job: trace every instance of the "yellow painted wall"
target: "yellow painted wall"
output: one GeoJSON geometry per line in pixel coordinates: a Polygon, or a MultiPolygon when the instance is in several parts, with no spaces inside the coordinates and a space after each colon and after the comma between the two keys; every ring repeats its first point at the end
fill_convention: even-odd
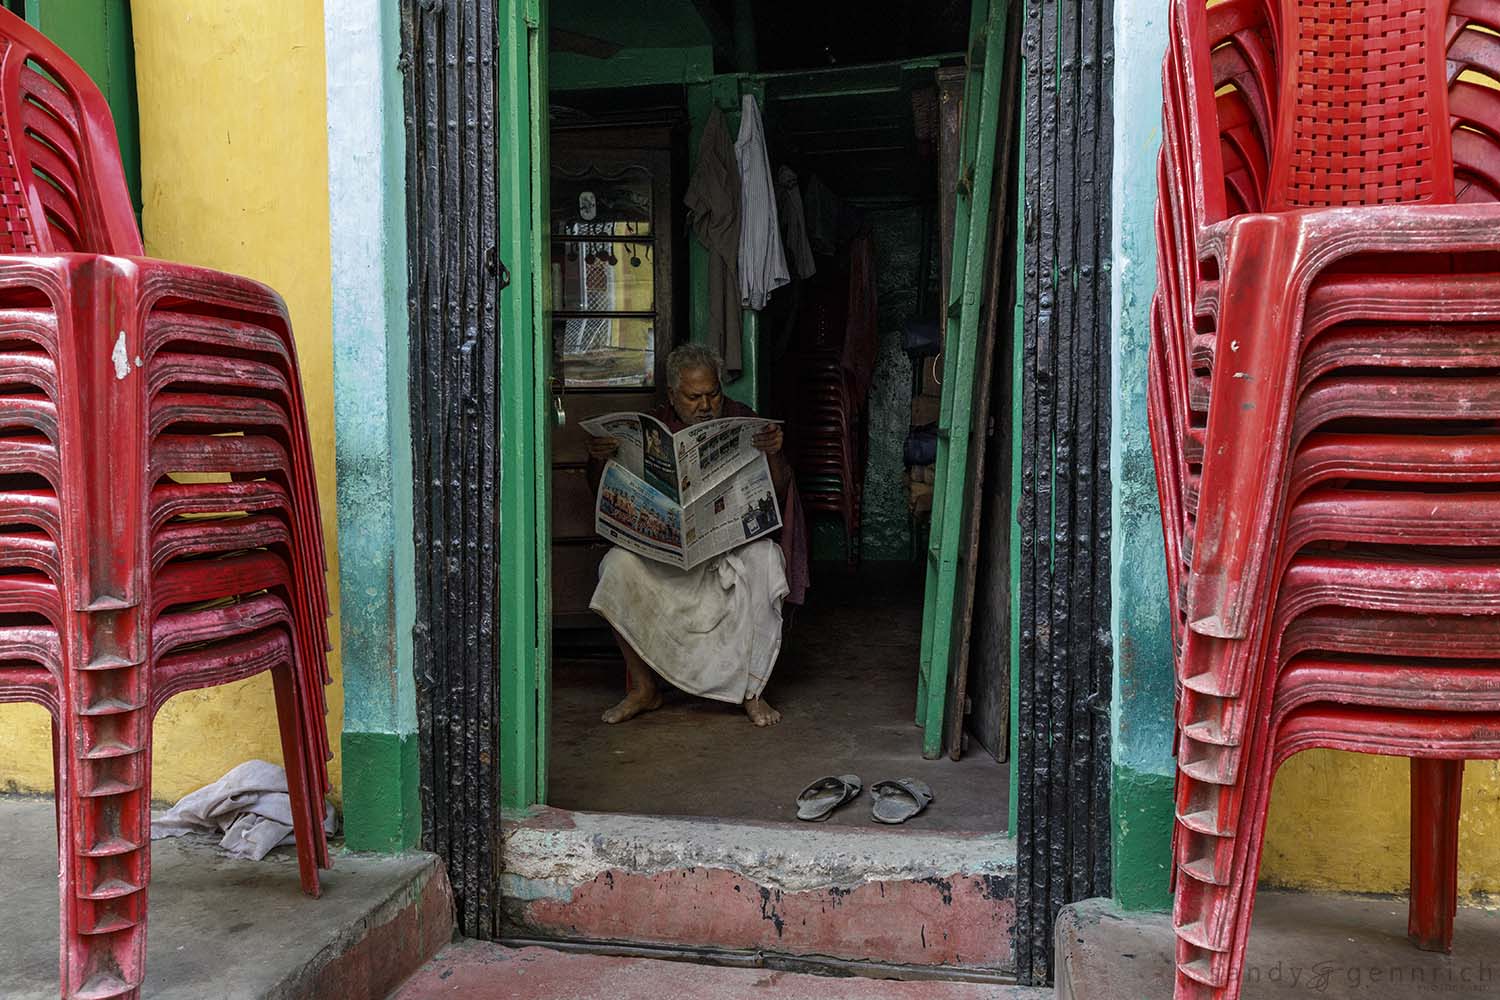
{"type": "MultiPolygon", "coordinates": [[[[1327,751],[1311,751],[1292,758],[1282,769],[1274,788],[1262,872],[1263,881],[1278,885],[1336,890],[1405,893],[1409,883],[1409,764],[1405,759],[1327,751]]],[[[1472,761],[1466,763],[1459,851],[1459,894],[1500,893],[1500,762],[1472,761]]]]}
{"type": "MultiPolygon", "coordinates": [[[[330,594],[337,599],[331,320],[323,14],[321,0],[133,0],[142,154],[145,244],[148,255],[240,273],[268,283],[286,298],[296,333],[311,427],[330,568],[330,594]]],[[[169,800],[216,779],[236,763],[255,757],[280,762],[281,755],[268,674],[238,684],[179,696],[164,709],[156,722],[153,797],[169,800]]],[[[0,788],[47,791],[53,782],[47,714],[32,706],[0,706],[0,788]]],[[[342,724],[341,678],[335,649],[328,725],[336,749],[342,724]]],[[[329,625],[337,644],[337,619],[329,625]]]]}

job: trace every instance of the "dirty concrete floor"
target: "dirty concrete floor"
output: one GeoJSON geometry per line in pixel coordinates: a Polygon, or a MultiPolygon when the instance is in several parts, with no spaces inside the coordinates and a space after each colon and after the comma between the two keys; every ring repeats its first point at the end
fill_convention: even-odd
{"type": "Polygon", "coordinates": [[[738,1000],[763,997],[782,1000],[1051,1000],[1052,990],[987,984],[944,982],[900,982],[859,978],[836,978],[763,969],[729,968],[651,959],[565,953],[537,947],[515,949],[474,941],[459,941],[440,953],[392,996],[391,1000],[435,1000],[449,997],[467,1000],[682,1000],[738,1000]]]}
{"type": "MultiPolygon", "coordinates": [[[[760,731],[751,726],[740,708],[669,692],[665,708],[614,727],[601,724],[599,714],[623,696],[623,663],[617,656],[554,660],[550,804],[572,810],[795,821],[795,797],[808,782],[827,774],[856,773],[867,787],[879,779],[913,776],[930,784],[936,801],[907,825],[929,831],[998,832],[1008,825],[1008,769],[977,748],[960,761],[923,761],[914,717],[921,624],[921,576],[909,564],[868,564],[855,576],[835,567],[818,566],[808,606],[799,610],[786,629],[783,650],[765,698],[784,714],[780,725],[760,731]]],[[[834,813],[831,824],[872,827],[867,793],[834,813]]]]}
{"type": "MultiPolygon", "coordinates": [[[[228,858],[208,836],[154,842],[149,904],[147,974],[141,993],[143,1000],[254,1000],[307,996],[300,986],[364,933],[374,914],[436,869],[432,855],[381,857],[338,854],[333,869],[322,874],[323,896],[316,900],[301,894],[296,858],[291,848],[278,849],[261,862],[228,858]]],[[[0,996],[8,1000],[55,1000],[58,996],[58,888],[54,809],[50,798],[0,796],[0,884],[5,885],[5,914],[0,919],[0,996]]]]}
{"type": "MultiPolygon", "coordinates": [[[[1362,897],[1262,890],[1257,896],[1241,1000],[1413,1000],[1420,997],[1500,997],[1500,912],[1473,907],[1459,908],[1452,955],[1419,952],[1406,940],[1407,902],[1404,898],[1362,897]]],[[[1164,1000],[1172,995],[1173,938],[1169,914],[1124,912],[1108,900],[1090,900],[1064,908],[1057,924],[1058,1000],[1164,1000]]]]}

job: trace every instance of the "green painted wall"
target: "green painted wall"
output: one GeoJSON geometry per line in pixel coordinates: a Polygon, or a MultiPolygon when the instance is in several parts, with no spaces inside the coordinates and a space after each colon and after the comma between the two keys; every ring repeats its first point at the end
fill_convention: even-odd
{"type": "Polygon", "coordinates": [[[134,208],[139,218],[141,206],[139,127],[135,77],[133,38],[128,0],[24,0],[27,20],[42,31],[81,65],[105,95],[113,117],[134,208]]]}
{"type": "Polygon", "coordinates": [[[1166,6],[1154,0],[1117,0],[1115,11],[1112,341],[1112,626],[1115,656],[1113,758],[1114,877],[1116,897],[1127,907],[1164,908],[1169,904],[1168,882],[1173,776],[1173,675],[1165,559],[1146,412],[1148,311],[1155,284],[1154,198],[1156,162],[1160,139],[1160,67],[1167,34],[1166,6]]]}
{"type": "Polygon", "coordinates": [[[554,90],[598,89],[707,81],[714,73],[713,39],[693,0],[651,0],[648,18],[640,5],[612,0],[550,0],[548,12],[554,31],[581,38],[602,40],[620,46],[619,51],[606,58],[566,51],[566,38],[555,38],[549,65],[550,88],[554,90]]]}

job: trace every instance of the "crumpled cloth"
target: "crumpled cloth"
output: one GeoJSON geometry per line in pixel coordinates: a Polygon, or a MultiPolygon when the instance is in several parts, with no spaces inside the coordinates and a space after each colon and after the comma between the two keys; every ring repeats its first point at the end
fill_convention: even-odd
{"type": "MultiPolygon", "coordinates": [[[[294,842],[291,806],[286,774],[282,767],[262,760],[251,760],[236,766],[218,781],[189,793],[151,823],[152,840],[183,836],[190,833],[223,833],[220,846],[232,856],[259,861],[276,846],[294,842]]],[[[336,831],[335,811],[330,803],[324,802],[324,829],[329,835],[336,831]]]]}
{"type": "Polygon", "coordinates": [[[690,570],[677,569],[614,546],[601,562],[599,581],[589,607],[603,616],[657,674],[679,689],[708,699],[737,704],[761,695],[781,650],[782,603],[788,592],[782,549],[769,539],[760,539],[711,559],[690,570]]]}

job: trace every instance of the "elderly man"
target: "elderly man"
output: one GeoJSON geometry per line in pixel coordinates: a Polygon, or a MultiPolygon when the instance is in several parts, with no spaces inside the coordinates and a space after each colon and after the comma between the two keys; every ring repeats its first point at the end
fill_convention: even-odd
{"type": "MultiPolygon", "coordinates": [[[[631,686],[625,698],[602,715],[604,723],[619,723],[661,706],[658,676],[690,694],[741,705],[758,728],[776,724],[781,716],[761,696],[780,649],[782,604],[789,594],[789,558],[794,582],[805,581],[805,552],[791,469],[782,451],[783,435],[779,425],[769,423],[752,441],[766,455],[784,520],[781,543],[761,538],[685,571],[615,547],[605,556],[590,607],[609,621],[626,663],[631,686]]],[[[750,408],[722,396],[722,361],[711,349],[684,344],[668,356],[668,401],[653,414],[672,430],[718,418],[755,416],[750,408]]],[[[590,478],[596,489],[604,463],[618,450],[619,442],[612,438],[590,438],[590,478]]]]}

